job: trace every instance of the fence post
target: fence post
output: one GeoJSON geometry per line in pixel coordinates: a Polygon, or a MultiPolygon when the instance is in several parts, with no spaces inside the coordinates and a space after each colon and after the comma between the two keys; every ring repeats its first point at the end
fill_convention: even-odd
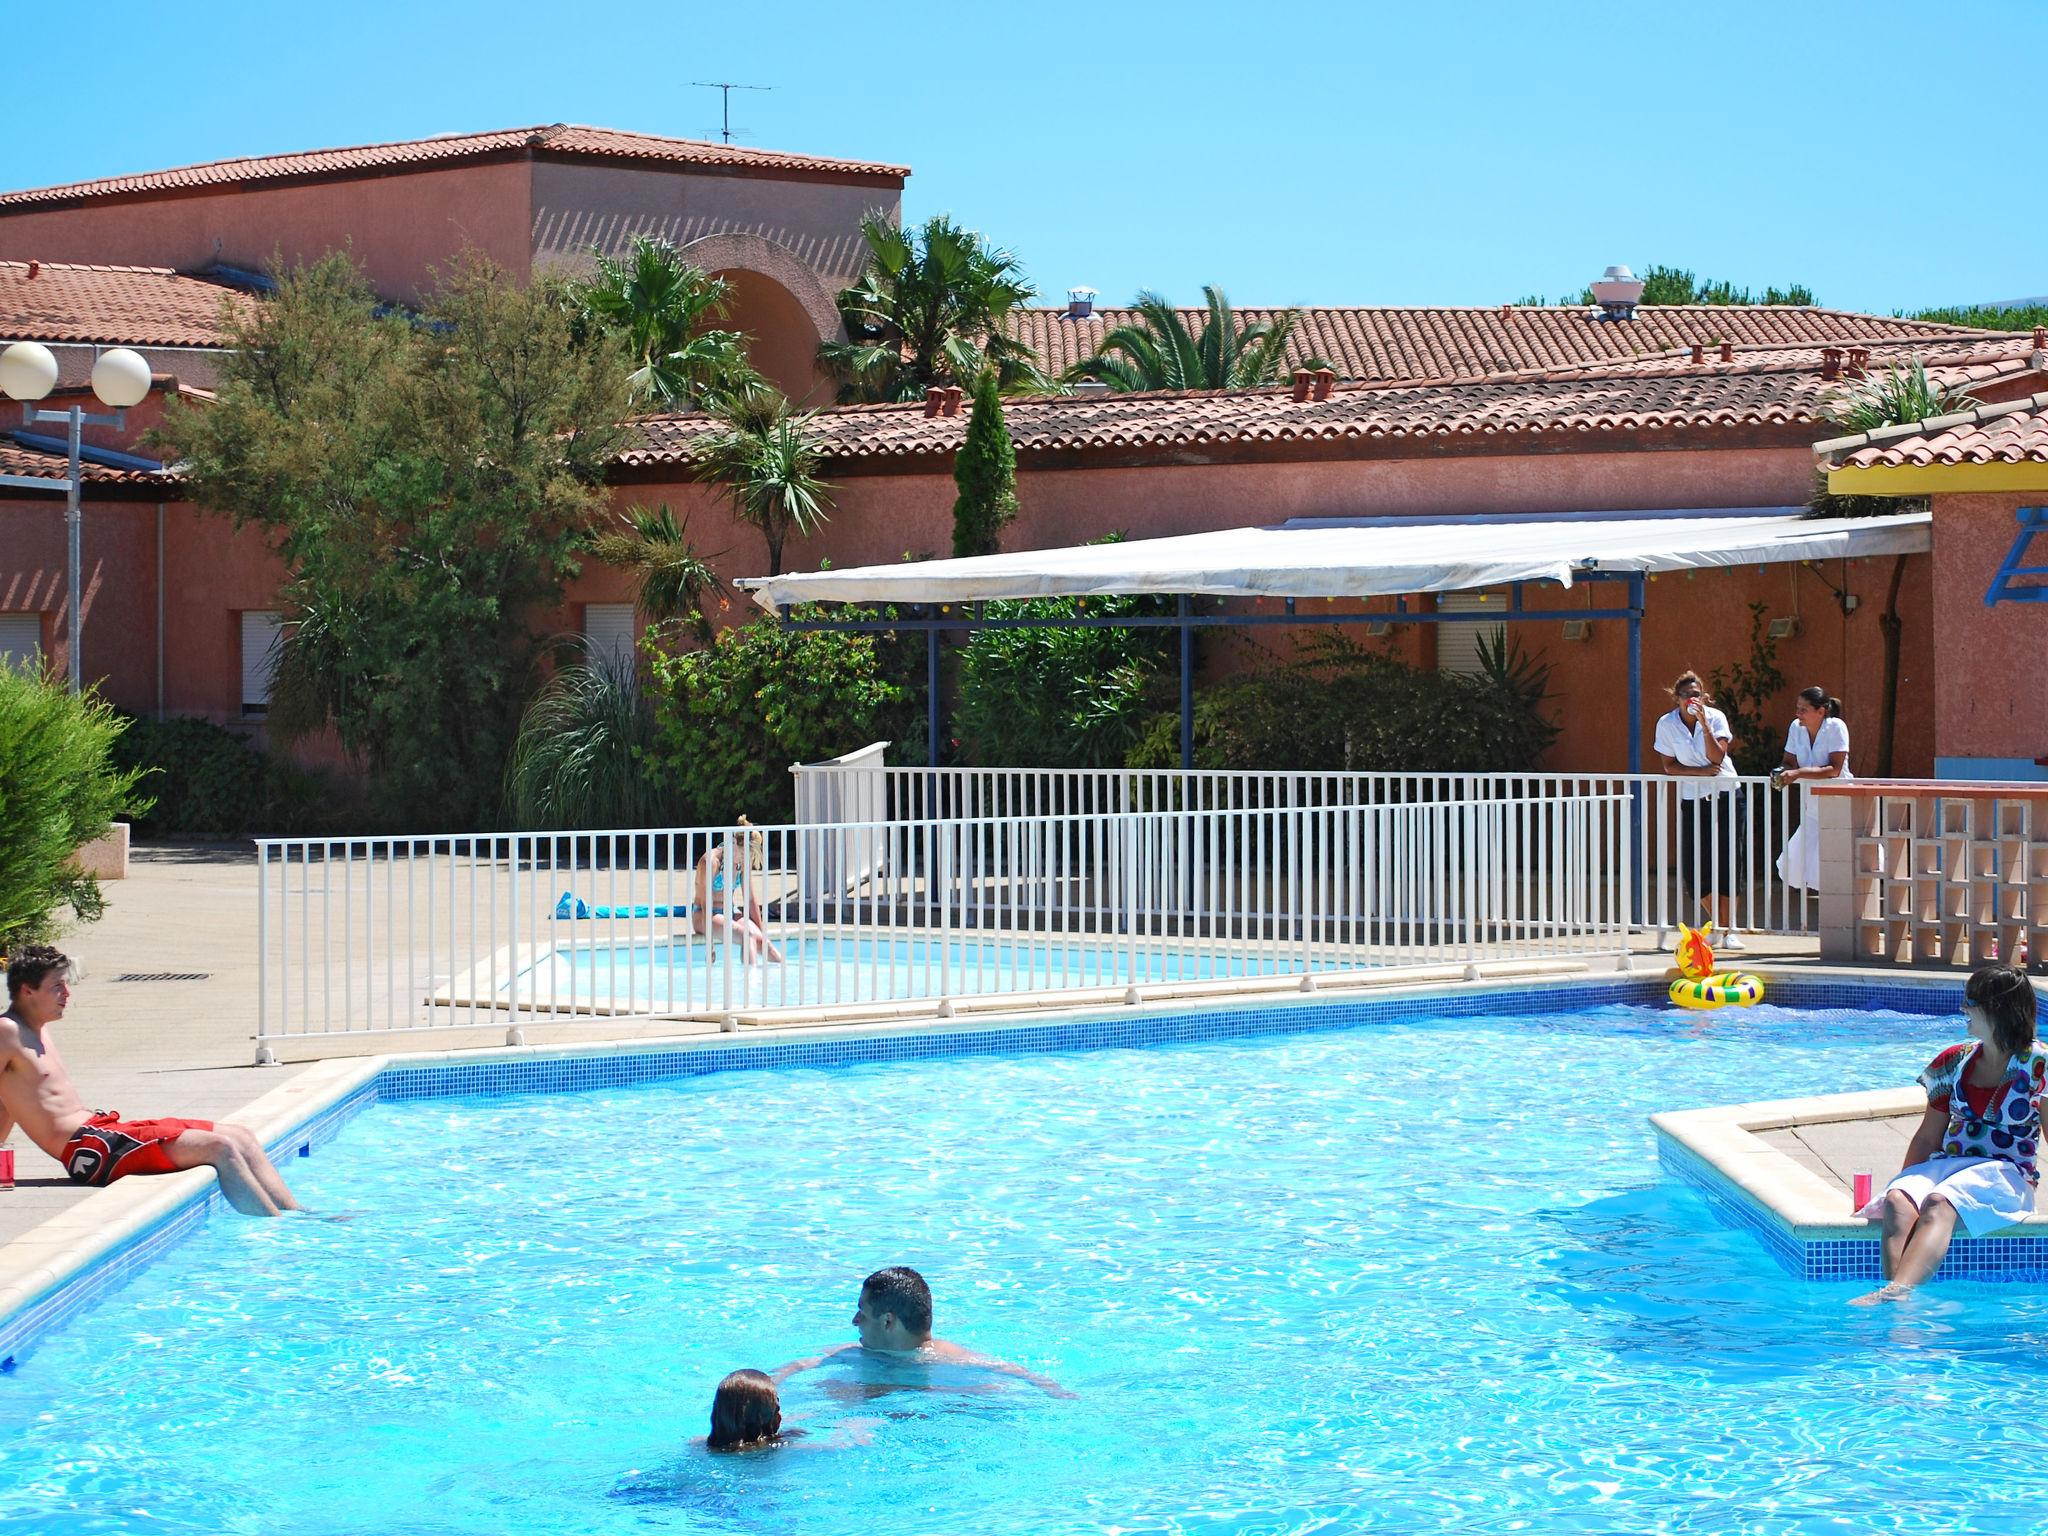
{"type": "Polygon", "coordinates": [[[278,1059],[268,1040],[270,972],[270,956],[268,943],[269,919],[269,844],[259,840],[256,845],[258,850],[258,921],[257,928],[259,949],[258,1002],[258,1032],[255,1060],[257,1066],[278,1065],[278,1059]]]}

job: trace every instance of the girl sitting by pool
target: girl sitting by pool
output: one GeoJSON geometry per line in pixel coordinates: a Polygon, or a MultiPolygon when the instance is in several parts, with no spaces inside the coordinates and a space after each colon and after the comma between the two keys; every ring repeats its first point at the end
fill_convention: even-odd
{"type": "Polygon", "coordinates": [[[1897,1299],[1932,1276],[1945,1255],[1959,1219],[1972,1237],[2012,1224],[2033,1210],[2042,1127],[2041,1102],[2048,1079],[2048,1054],[2036,1044],[2036,996],[2026,972],[2010,966],[1988,966],[1973,973],[1967,984],[1963,1011],[1971,1040],[1942,1050],[1918,1077],[1928,1094],[1928,1110],[1909,1144],[1901,1173],[1859,1214],[1883,1221],[1884,1288],[1857,1299],[1863,1305],[1897,1299]]]}
{"type": "Polygon", "coordinates": [[[766,934],[764,911],[750,874],[765,867],[765,835],[744,816],[739,817],[740,832],[713,845],[697,862],[691,921],[695,933],[722,938],[739,937],[745,964],[753,965],[764,957],[780,965],[784,956],[766,934]]]}

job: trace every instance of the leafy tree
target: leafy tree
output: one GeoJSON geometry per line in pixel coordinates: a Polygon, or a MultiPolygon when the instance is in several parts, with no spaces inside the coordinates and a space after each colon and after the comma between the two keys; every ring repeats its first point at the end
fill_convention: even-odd
{"type": "Polygon", "coordinates": [[[1286,349],[1299,316],[1291,310],[1269,320],[1240,324],[1220,287],[1204,286],[1208,317],[1199,335],[1191,334],[1179,310],[1151,291],[1141,292],[1133,303],[1140,321],[1110,329],[1097,353],[1067,371],[1069,380],[1090,376],[1119,390],[1181,390],[1243,388],[1273,382],[1287,369],[1286,349]]]}
{"type": "MultiPolygon", "coordinates": [[[[1948,388],[1929,378],[1923,363],[1916,359],[1907,369],[1892,367],[1835,396],[1828,406],[1829,419],[1847,432],[1862,432],[1923,420],[1970,408],[1977,403],[1966,391],[1948,388]]],[[[1898,686],[1901,668],[1903,623],[1898,606],[1907,556],[1894,556],[1884,607],[1878,618],[1883,654],[1876,761],[1877,776],[1889,776],[1893,770],[1898,686]]],[[[1894,515],[1927,508],[1927,498],[1840,496],[1828,491],[1825,470],[1818,472],[1812,506],[1819,515],[1853,517],[1894,515]]]]}
{"type": "Polygon", "coordinates": [[[173,403],[156,438],[187,465],[200,505],[263,530],[288,571],[281,599],[289,614],[273,688],[271,727],[286,740],[331,724],[344,748],[366,768],[375,810],[421,830],[489,826],[499,812],[503,768],[543,645],[529,622],[535,609],[553,607],[606,503],[602,471],[625,441],[626,383],[606,337],[578,327],[559,284],[517,288],[481,259],[464,258],[427,303],[419,323],[379,313],[374,296],[344,255],[283,273],[274,298],[235,320],[216,403],[196,409],[173,403]]]}
{"type": "Polygon", "coordinates": [[[826,342],[817,355],[821,369],[838,381],[840,403],[874,403],[918,400],[931,386],[967,387],[986,370],[993,369],[1003,393],[1048,392],[1051,387],[1029,347],[1006,333],[1011,314],[1035,295],[1015,257],[941,215],[932,217],[914,234],[875,214],[860,225],[869,256],[862,279],[840,293],[838,304],[849,340],[826,342]]]}
{"type": "MultiPolygon", "coordinates": [[[[1811,289],[1803,284],[1790,284],[1783,288],[1767,286],[1758,292],[1722,279],[1699,279],[1689,270],[1654,263],[1638,275],[1645,285],[1640,302],[1645,305],[1688,306],[1812,306],[1817,302],[1811,289]]],[[[1545,307],[1551,305],[1591,305],[1595,301],[1589,285],[1574,298],[1564,297],[1553,302],[1539,295],[1529,295],[1515,301],[1520,307],[1545,307]]]]}
{"type": "Polygon", "coordinates": [[[617,525],[592,539],[591,554],[604,563],[629,571],[634,577],[637,606],[661,623],[681,621],[703,642],[711,640],[711,624],[701,610],[705,594],[722,590],[723,584],[709,560],[698,552],[687,535],[687,516],[680,524],[666,504],[651,508],[639,507],[620,513],[617,525]]]}
{"type": "Polygon", "coordinates": [[[614,334],[633,362],[628,381],[635,403],[692,409],[720,391],[741,387],[758,378],[748,359],[744,334],[709,326],[729,310],[730,285],[709,275],[685,259],[670,241],[638,235],[624,261],[598,253],[593,277],[571,285],[567,291],[583,322],[614,334]]]}
{"type": "Polygon", "coordinates": [[[1985,306],[1956,306],[1927,309],[1913,313],[1910,318],[1954,326],[2003,331],[2021,332],[2048,325],[2048,304],[2027,303],[2007,307],[1985,306]]]}
{"type": "Polygon", "coordinates": [[[729,824],[743,812],[759,822],[787,820],[794,813],[790,763],[832,756],[891,732],[902,719],[903,690],[887,678],[875,635],[796,631],[767,616],[719,631],[715,643],[700,650],[652,656],[656,740],[648,755],[658,779],[679,786],[688,818],[700,823],[729,824]]]}
{"type": "Polygon", "coordinates": [[[37,671],[0,664],[0,953],[55,936],[57,910],[68,907],[78,921],[96,920],[105,906],[95,878],[78,869],[74,856],[81,845],[104,834],[118,816],[146,813],[151,801],[138,790],[141,770],[116,766],[113,749],[126,723],[92,691],[78,695],[37,671]]]}
{"type": "Polygon", "coordinates": [[[827,519],[831,487],[817,476],[821,453],[809,433],[810,413],[794,413],[784,395],[764,382],[714,402],[721,427],[699,447],[699,478],[717,482],[736,519],[760,531],[766,545],[770,575],[780,574],[785,542],[791,531],[808,538],[827,519]]]}
{"type": "Polygon", "coordinates": [[[1735,743],[1734,755],[1738,771],[1747,775],[1767,774],[1780,763],[1782,754],[1781,739],[1772,735],[1772,706],[1786,687],[1787,679],[1777,663],[1778,641],[1768,633],[1768,605],[1758,600],[1747,605],[1750,613],[1749,658],[1713,672],[1709,680],[1715,704],[1726,714],[1735,743]]]}
{"type": "Polygon", "coordinates": [[[976,382],[972,410],[963,444],[956,457],[954,473],[958,493],[953,510],[953,553],[955,557],[995,554],[998,550],[1001,532],[1018,513],[1014,447],[1005,423],[994,371],[985,371],[976,382]]]}

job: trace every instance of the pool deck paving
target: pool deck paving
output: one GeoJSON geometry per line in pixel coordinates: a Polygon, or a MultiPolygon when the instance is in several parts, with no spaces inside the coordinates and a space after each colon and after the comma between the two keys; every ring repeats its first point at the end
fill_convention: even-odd
{"type": "MultiPolygon", "coordinates": [[[[56,1039],[87,1104],[137,1117],[227,1119],[305,1070],[310,1059],[503,1046],[505,1025],[495,1018],[482,1027],[294,1039],[287,1065],[256,1068],[258,949],[255,857],[248,845],[149,845],[135,849],[128,878],[105,886],[109,906],[100,922],[79,926],[59,942],[81,965],[69,1013],[56,1039]]],[[[1870,1122],[1771,1133],[1781,1151],[1846,1189],[1854,1171],[1892,1172],[1912,1126],[1870,1122]]],[[[70,1183],[60,1167],[15,1130],[6,1140],[17,1151],[17,1187],[0,1193],[0,1244],[8,1243],[94,1193],[70,1183]]],[[[595,1018],[529,1028],[533,1044],[715,1033],[717,1023],[595,1018]]],[[[1811,939],[1759,937],[1733,963],[1776,968],[1817,966],[1817,947],[1811,939]]],[[[1644,945],[1636,967],[1653,973],[1665,961],[1644,945]]]]}

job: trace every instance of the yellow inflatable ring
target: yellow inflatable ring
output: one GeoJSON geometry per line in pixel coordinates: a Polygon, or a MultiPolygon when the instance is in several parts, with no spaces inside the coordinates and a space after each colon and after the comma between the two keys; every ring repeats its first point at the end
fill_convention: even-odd
{"type": "Polygon", "coordinates": [[[1750,973],[1723,971],[1700,978],[1681,977],[1671,982],[1668,995],[1673,1004],[1689,1009],[1708,1010],[1728,1006],[1750,1006],[1761,1002],[1765,991],[1761,979],[1750,973]]]}

